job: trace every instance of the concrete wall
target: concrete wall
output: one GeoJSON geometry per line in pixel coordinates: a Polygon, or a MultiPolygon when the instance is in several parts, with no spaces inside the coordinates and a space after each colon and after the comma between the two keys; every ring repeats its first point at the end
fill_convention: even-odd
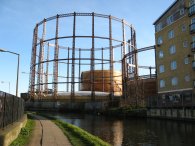
{"type": "Polygon", "coordinates": [[[25,104],[27,110],[45,110],[62,111],[103,111],[109,107],[109,102],[105,101],[100,102],[94,101],[96,102],[68,102],[56,101],[58,102],[52,101],[37,101],[33,102],[27,102],[26,105],[25,104]]]}
{"type": "Polygon", "coordinates": [[[147,116],[149,117],[160,118],[171,119],[186,120],[195,120],[195,109],[188,109],[182,108],[184,109],[148,109],[147,112],[147,116]]]}
{"type": "Polygon", "coordinates": [[[27,121],[27,117],[25,114],[20,121],[16,122],[13,124],[6,127],[5,129],[1,130],[0,131],[0,146],[9,146],[18,136],[20,132],[21,128],[25,126],[27,121]]]}

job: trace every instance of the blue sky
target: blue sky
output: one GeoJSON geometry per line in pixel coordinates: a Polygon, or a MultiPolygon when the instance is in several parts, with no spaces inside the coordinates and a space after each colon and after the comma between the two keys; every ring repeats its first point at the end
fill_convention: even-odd
{"type": "MultiPolygon", "coordinates": [[[[175,1],[173,0],[108,0],[0,0],[0,48],[5,48],[5,49],[19,53],[21,55],[19,89],[19,92],[25,92],[28,90],[29,78],[29,74],[22,74],[21,72],[29,72],[30,61],[31,57],[32,41],[33,30],[35,26],[35,24],[45,18],[58,14],[69,13],[74,12],[93,12],[111,15],[115,16],[119,18],[123,18],[135,27],[137,34],[137,47],[140,48],[149,46],[155,44],[154,33],[154,28],[153,23],[167,8],[170,5],[175,1]]],[[[16,69],[17,61],[17,57],[14,55],[6,53],[0,53],[0,90],[7,92],[9,91],[7,82],[10,82],[11,88],[11,93],[15,94],[16,69]],[[6,83],[1,83],[2,80],[6,83]]],[[[152,54],[148,53],[144,56],[140,55],[140,63],[141,65],[144,61],[148,66],[149,64],[153,65],[152,54]],[[142,60],[144,58],[147,62],[142,60]]]]}

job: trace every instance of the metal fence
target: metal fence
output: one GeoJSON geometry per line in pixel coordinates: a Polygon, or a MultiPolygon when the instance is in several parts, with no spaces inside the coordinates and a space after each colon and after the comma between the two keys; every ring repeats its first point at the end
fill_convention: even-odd
{"type": "Polygon", "coordinates": [[[185,94],[183,95],[177,94],[173,95],[167,95],[163,96],[149,97],[147,99],[147,107],[150,108],[181,108],[186,107],[188,108],[195,107],[195,100],[193,96],[193,94],[185,94]]]}
{"type": "Polygon", "coordinates": [[[9,124],[13,124],[16,120],[17,121],[23,116],[24,112],[24,100],[21,98],[19,98],[13,95],[0,91],[0,129],[2,129],[9,125],[9,124]]]}

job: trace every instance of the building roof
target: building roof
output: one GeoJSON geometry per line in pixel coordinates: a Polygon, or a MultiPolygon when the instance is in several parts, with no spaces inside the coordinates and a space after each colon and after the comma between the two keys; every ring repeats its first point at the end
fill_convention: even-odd
{"type": "Polygon", "coordinates": [[[175,0],[165,11],[162,15],[161,13],[161,16],[152,24],[154,25],[168,12],[178,1],[179,0],[175,0]]]}

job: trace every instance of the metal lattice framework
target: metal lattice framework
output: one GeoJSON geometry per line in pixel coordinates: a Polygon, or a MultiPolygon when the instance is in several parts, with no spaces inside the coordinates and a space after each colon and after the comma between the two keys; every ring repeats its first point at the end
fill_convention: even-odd
{"type": "MultiPolygon", "coordinates": [[[[127,23],[125,20],[117,18],[113,16],[94,13],[75,13],[62,14],[47,18],[37,24],[34,29],[30,72],[29,91],[31,98],[36,98],[41,99],[45,95],[49,94],[50,90],[52,90],[53,99],[57,99],[60,92],[69,92],[71,100],[74,101],[75,96],[75,92],[80,90],[81,78],[82,72],[90,70],[90,83],[91,99],[95,101],[95,83],[96,85],[94,71],[97,70],[109,70],[110,72],[109,80],[110,88],[110,94],[111,100],[114,95],[114,70],[121,71],[121,74],[123,90],[125,90],[125,81],[128,75],[127,70],[127,64],[133,64],[137,66],[137,61],[136,53],[130,57],[125,57],[125,55],[136,50],[136,32],[132,25],[127,23]]],[[[133,74],[137,74],[137,67],[129,67],[128,70],[133,74]]],[[[102,73],[102,78],[105,78],[103,71],[102,73]]]]}

